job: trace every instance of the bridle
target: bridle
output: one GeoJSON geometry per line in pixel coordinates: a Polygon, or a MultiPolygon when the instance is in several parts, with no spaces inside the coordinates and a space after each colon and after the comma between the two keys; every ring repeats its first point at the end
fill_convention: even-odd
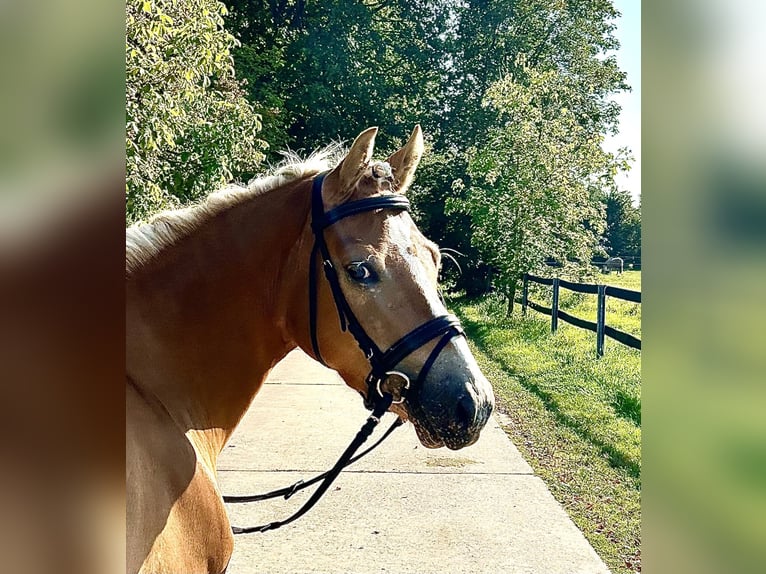
{"type": "Polygon", "coordinates": [[[234,534],[264,532],[281,527],[301,517],[319,500],[343,469],[373,450],[404,422],[399,417],[377,442],[360,454],[354,454],[370,436],[384,414],[392,404],[403,403],[410,394],[419,392],[428,373],[444,347],[456,336],[465,336],[457,316],[447,314],[438,316],[415,328],[383,352],[368,335],[354,314],[342,290],[337,270],[332,262],[324,234],[326,229],[344,218],[366,212],[384,209],[400,212],[409,210],[409,201],[402,195],[387,195],[368,198],[342,204],[325,213],[321,187],[327,172],[315,176],[313,180],[311,202],[311,226],[314,238],[309,267],[309,324],[313,351],[316,359],[327,367],[320,351],[317,331],[318,283],[316,265],[320,257],[325,277],[330,287],[342,330],[351,333],[370,364],[370,371],[366,378],[365,406],[373,411],[354,439],[330,470],[307,481],[299,481],[290,486],[264,494],[240,496],[223,496],[225,502],[234,503],[258,501],[282,496],[287,500],[296,492],[321,481],[320,485],[305,504],[296,512],[286,519],[252,527],[232,527],[234,534]],[[395,369],[406,357],[440,336],[420,371],[413,386],[407,374],[395,369]],[[398,398],[381,386],[391,375],[404,379],[404,385],[398,389],[398,398]]]}
{"type": "Polygon", "coordinates": [[[314,178],[312,189],[312,214],[311,225],[314,237],[314,245],[311,255],[309,274],[309,312],[311,339],[314,355],[323,365],[327,366],[320,352],[317,331],[317,259],[321,257],[323,270],[330,287],[339,318],[342,331],[349,330],[372,367],[366,378],[367,392],[365,399],[366,406],[372,410],[375,401],[382,397],[381,385],[391,374],[404,378],[405,384],[394,404],[404,402],[406,393],[419,391],[428,373],[444,347],[456,336],[465,335],[460,323],[454,315],[446,314],[433,318],[408,333],[384,351],[371,339],[355,316],[342,290],[337,271],[332,262],[324,235],[326,229],[344,218],[370,211],[385,209],[400,212],[409,210],[410,205],[407,198],[398,194],[373,197],[345,203],[325,213],[322,195],[322,186],[325,174],[320,174],[314,178]],[[441,337],[421,369],[414,385],[414,390],[410,388],[409,376],[395,369],[405,358],[437,337],[441,337]]]}

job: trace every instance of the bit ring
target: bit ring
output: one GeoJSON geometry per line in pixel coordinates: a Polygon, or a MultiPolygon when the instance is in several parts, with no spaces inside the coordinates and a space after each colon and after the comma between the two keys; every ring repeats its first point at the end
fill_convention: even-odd
{"type": "MultiPolygon", "coordinates": [[[[407,375],[399,371],[392,370],[385,373],[386,377],[390,375],[395,375],[401,377],[405,382],[405,386],[400,390],[405,391],[409,389],[411,384],[410,379],[407,375]]],[[[403,391],[397,399],[392,401],[392,404],[400,404],[404,402],[405,399],[403,391]]],[[[382,398],[383,394],[381,387],[381,382],[386,379],[378,379],[376,387],[378,393],[382,398]]]]}

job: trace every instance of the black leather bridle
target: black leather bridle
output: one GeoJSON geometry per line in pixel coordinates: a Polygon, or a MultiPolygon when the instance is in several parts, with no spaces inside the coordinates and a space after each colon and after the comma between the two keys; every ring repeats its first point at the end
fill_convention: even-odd
{"type": "Polygon", "coordinates": [[[400,212],[409,210],[409,201],[402,195],[382,195],[346,203],[325,212],[322,196],[322,186],[325,174],[320,174],[314,178],[312,189],[312,216],[311,223],[315,242],[311,255],[309,275],[309,307],[311,339],[314,355],[322,364],[326,365],[321,355],[317,333],[317,259],[321,257],[324,274],[330,286],[342,329],[351,333],[370,364],[371,369],[366,379],[367,393],[365,398],[366,406],[372,410],[375,401],[382,397],[381,383],[392,374],[404,378],[405,384],[398,399],[393,402],[404,402],[406,393],[411,392],[408,376],[395,369],[405,358],[437,337],[441,337],[420,370],[414,386],[415,392],[420,389],[427,375],[440,353],[453,337],[465,335],[457,317],[447,314],[436,317],[412,330],[383,352],[364,330],[352,310],[341,288],[337,271],[332,262],[324,236],[325,230],[342,219],[365,212],[383,209],[400,212]]]}
{"type": "Polygon", "coordinates": [[[322,196],[322,186],[326,173],[316,175],[313,181],[311,204],[311,226],[315,240],[309,266],[309,317],[312,347],[316,359],[327,366],[320,352],[317,330],[317,301],[318,295],[317,260],[321,258],[323,271],[330,287],[338,314],[342,331],[349,330],[372,367],[366,378],[367,392],[364,403],[372,412],[351,443],[330,470],[307,481],[299,481],[290,486],[263,494],[239,496],[223,496],[224,501],[231,503],[252,502],[283,496],[286,500],[298,491],[321,481],[320,485],[305,504],[287,519],[251,527],[232,527],[234,534],[264,532],[281,527],[301,517],[319,500],[342,470],[374,449],[386,439],[403,422],[399,417],[377,442],[359,455],[354,454],[370,436],[384,414],[392,404],[404,402],[408,394],[419,391],[428,373],[444,347],[456,336],[464,336],[464,332],[457,317],[447,314],[438,316],[415,328],[383,352],[368,335],[355,316],[342,290],[337,271],[332,262],[324,236],[325,229],[345,218],[369,211],[384,209],[400,212],[409,210],[409,201],[402,195],[378,196],[346,203],[325,212],[322,196]],[[405,358],[437,337],[440,338],[419,372],[413,390],[408,376],[395,369],[405,358]],[[398,399],[380,385],[392,375],[401,377],[406,382],[398,391],[398,399]]]}

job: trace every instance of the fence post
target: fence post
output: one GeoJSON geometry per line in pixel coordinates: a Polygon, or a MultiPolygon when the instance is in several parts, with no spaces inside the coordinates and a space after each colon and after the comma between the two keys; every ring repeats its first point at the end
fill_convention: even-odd
{"type": "Polygon", "coordinates": [[[551,328],[552,334],[556,332],[558,324],[558,312],[559,290],[559,278],[554,278],[552,287],[553,287],[552,303],[551,314],[551,328]]]}
{"type": "Polygon", "coordinates": [[[605,312],[605,305],[606,295],[605,291],[606,287],[605,285],[598,285],[597,317],[597,350],[597,357],[603,357],[604,351],[604,342],[605,312]]]}
{"type": "Polygon", "coordinates": [[[523,277],[522,296],[522,316],[526,316],[527,307],[528,301],[528,273],[525,273],[523,277]]]}

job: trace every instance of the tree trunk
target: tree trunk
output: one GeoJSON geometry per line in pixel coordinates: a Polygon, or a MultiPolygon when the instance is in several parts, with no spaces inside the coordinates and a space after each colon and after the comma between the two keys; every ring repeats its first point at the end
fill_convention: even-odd
{"type": "Polygon", "coordinates": [[[509,288],[507,298],[508,296],[508,303],[506,317],[510,317],[513,311],[515,300],[516,288],[517,288],[515,280],[509,288]]]}

